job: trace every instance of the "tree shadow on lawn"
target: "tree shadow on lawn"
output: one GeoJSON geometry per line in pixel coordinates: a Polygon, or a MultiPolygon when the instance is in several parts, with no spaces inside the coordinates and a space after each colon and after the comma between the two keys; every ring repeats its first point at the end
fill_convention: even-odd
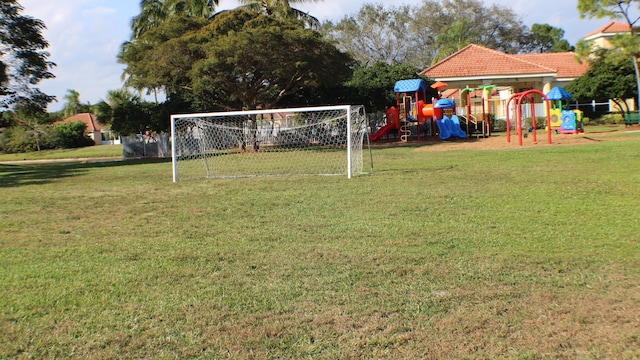
{"type": "Polygon", "coordinates": [[[82,175],[92,168],[100,168],[125,166],[155,163],[171,162],[170,158],[162,159],[143,159],[121,160],[71,160],[63,162],[50,162],[35,164],[0,164],[0,188],[47,184],[56,179],[82,175]]]}

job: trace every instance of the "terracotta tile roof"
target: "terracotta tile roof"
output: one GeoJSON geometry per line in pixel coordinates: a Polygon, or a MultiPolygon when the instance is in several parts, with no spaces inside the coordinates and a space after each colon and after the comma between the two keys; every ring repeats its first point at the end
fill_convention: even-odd
{"type": "Polygon", "coordinates": [[[104,127],[98,123],[95,115],[90,113],[80,113],[65,119],[57,122],[57,123],[61,123],[76,122],[81,121],[87,125],[87,131],[101,131],[104,127]]]}
{"type": "Polygon", "coordinates": [[[613,35],[618,33],[629,32],[631,28],[626,23],[615,21],[613,21],[595,30],[584,36],[584,39],[590,40],[588,39],[594,37],[598,35],[613,35]]]}
{"type": "Polygon", "coordinates": [[[588,68],[588,63],[580,63],[576,61],[576,54],[572,52],[536,54],[523,54],[511,55],[470,43],[470,45],[451,55],[435,65],[422,71],[421,74],[433,79],[470,78],[489,78],[493,76],[509,76],[520,77],[529,75],[536,76],[554,76],[558,78],[571,78],[578,77],[584,74],[588,68]]]}
{"type": "Polygon", "coordinates": [[[434,79],[439,78],[447,78],[486,77],[511,75],[515,76],[532,75],[555,74],[558,70],[537,64],[521,58],[477,45],[471,44],[446,58],[435,65],[422,71],[420,74],[434,79]]]}
{"type": "Polygon", "coordinates": [[[588,70],[589,66],[587,62],[580,63],[576,59],[577,54],[573,52],[564,52],[560,53],[552,53],[530,54],[522,54],[514,55],[519,58],[528,61],[553,69],[557,70],[556,78],[573,78],[581,76],[588,70]]]}

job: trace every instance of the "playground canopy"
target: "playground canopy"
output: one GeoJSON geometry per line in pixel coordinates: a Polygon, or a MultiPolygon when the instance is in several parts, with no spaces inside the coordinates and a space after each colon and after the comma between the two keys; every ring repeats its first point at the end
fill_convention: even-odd
{"type": "Polygon", "coordinates": [[[561,87],[557,86],[551,89],[546,95],[549,101],[550,100],[568,100],[572,99],[572,96],[565,90],[561,87]]]}
{"type": "Polygon", "coordinates": [[[440,90],[442,87],[446,87],[449,85],[446,82],[438,81],[431,85],[431,88],[440,90]]]}
{"type": "Polygon", "coordinates": [[[453,100],[447,99],[440,99],[436,101],[434,105],[434,108],[441,109],[453,109],[455,106],[455,104],[453,100]]]}
{"type": "Polygon", "coordinates": [[[425,81],[421,79],[410,79],[408,80],[401,80],[396,82],[394,88],[394,92],[399,93],[408,93],[420,91],[427,91],[427,85],[425,81]]]}

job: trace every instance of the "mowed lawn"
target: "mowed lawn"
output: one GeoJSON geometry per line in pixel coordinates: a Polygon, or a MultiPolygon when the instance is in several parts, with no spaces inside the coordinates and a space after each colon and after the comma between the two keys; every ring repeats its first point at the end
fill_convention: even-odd
{"type": "Polygon", "coordinates": [[[318,176],[200,180],[172,183],[170,161],[121,161],[0,166],[0,359],[52,358],[355,359],[554,359],[640,358],[640,141],[601,141],[586,145],[536,147],[504,150],[419,152],[416,147],[376,148],[373,152],[375,173],[354,178],[318,176]]]}

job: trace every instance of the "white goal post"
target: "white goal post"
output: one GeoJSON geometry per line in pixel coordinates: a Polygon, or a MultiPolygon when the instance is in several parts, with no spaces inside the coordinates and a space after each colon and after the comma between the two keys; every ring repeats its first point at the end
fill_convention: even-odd
{"type": "Polygon", "coordinates": [[[302,175],[345,175],[349,177],[373,171],[373,166],[368,137],[367,117],[362,106],[333,106],[205,113],[171,115],[171,130],[173,181],[202,178],[302,175]],[[369,152],[368,160],[364,159],[363,144],[369,152]],[[365,161],[369,166],[365,170],[365,161]]]}

